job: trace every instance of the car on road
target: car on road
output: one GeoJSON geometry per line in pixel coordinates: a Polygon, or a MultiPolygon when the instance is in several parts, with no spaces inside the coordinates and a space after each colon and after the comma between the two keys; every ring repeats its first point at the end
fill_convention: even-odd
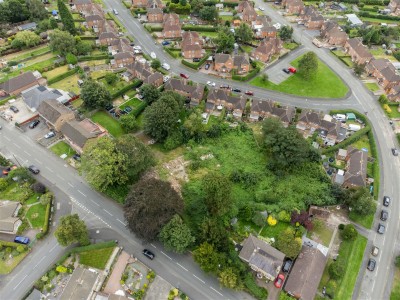
{"type": "Polygon", "coordinates": [[[274,284],[276,288],[281,288],[283,284],[285,277],[283,274],[279,274],[276,279],[275,278],[274,284]]]}
{"type": "Polygon", "coordinates": [[[254,96],[254,92],[252,91],[247,90],[245,93],[245,94],[250,96],[254,96]]]}
{"type": "Polygon", "coordinates": [[[187,79],[189,78],[189,75],[182,73],[180,73],[180,77],[187,79]]]}
{"type": "Polygon", "coordinates": [[[134,46],[133,49],[136,50],[142,50],[141,46],[137,45],[138,46],[134,46]]]}
{"type": "Polygon", "coordinates": [[[152,59],[156,59],[157,57],[155,53],[156,52],[151,52],[150,55],[152,59]]]}
{"type": "Polygon", "coordinates": [[[208,70],[210,68],[210,64],[206,64],[205,66],[205,70],[208,70]]]}
{"type": "Polygon", "coordinates": [[[237,93],[241,93],[241,90],[237,88],[233,88],[232,91],[237,93]]]}
{"type": "Polygon", "coordinates": [[[385,221],[388,219],[388,211],[384,210],[382,210],[380,216],[380,220],[385,221]]]}
{"type": "Polygon", "coordinates": [[[81,160],[81,156],[78,154],[74,154],[72,158],[77,161],[80,162],[81,160]]]}
{"type": "Polygon", "coordinates": [[[48,132],[44,137],[46,139],[48,139],[54,137],[56,134],[52,131],[48,132]]]}
{"type": "Polygon", "coordinates": [[[142,253],[143,253],[143,255],[152,260],[153,260],[155,256],[154,253],[153,253],[149,250],[148,249],[144,249],[142,253]]]}
{"type": "Polygon", "coordinates": [[[290,71],[286,68],[285,68],[281,70],[287,74],[290,74],[290,71]]]}
{"type": "Polygon", "coordinates": [[[383,224],[379,223],[377,230],[377,231],[379,234],[383,234],[385,231],[385,226],[383,224]]]}
{"type": "Polygon", "coordinates": [[[231,88],[230,87],[230,86],[226,84],[221,84],[223,85],[220,85],[221,90],[222,88],[227,89],[231,88]]]}
{"type": "Polygon", "coordinates": [[[391,149],[393,155],[396,156],[400,155],[399,154],[399,153],[398,149],[394,148],[391,149]]]}
{"type": "Polygon", "coordinates": [[[16,107],[12,105],[10,106],[10,110],[14,112],[14,113],[18,113],[19,111],[20,110],[16,107]]]}
{"type": "Polygon", "coordinates": [[[163,41],[162,44],[164,46],[166,46],[170,44],[170,42],[168,41],[163,41]]]}
{"type": "Polygon", "coordinates": [[[163,63],[162,66],[162,68],[168,71],[169,69],[170,71],[170,65],[166,63],[163,63]]]}
{"type": "Polygon", "coordinates": [[[17,243],[27,245],[29,244],[30,240],[28,237],[21,236],[17,236],[14,238],[14,242],[17,243]]]}
{"type": "Polygon", "coordinates": [[[29,125],[30,130],[31,129],[34,129],[40,122],[41,121],[37,119],[37,120],[32,121],[29,125]]]}
{"type": "Polygon", "coordinates": [[[118,15],[118,11],[115,9],[113,9],[113,13],[116,15],[118,15]]]}
{"type": "Polygon", "coordinates": [[[289,67],[288,69],[290,73],[294,73],[293,74],[297,72],[296,68],[292,67],[289,67]]]}
{"type": "Polygon", "coordinates": [[[282,271],[286,273],[289,271],[292,265],[293,261],[289,259],[288,259],[283,266],[282,271]]]}
{"type": "Polygon", "coordinates": [[[28,168],[28,170],[34,174],[38,174],[40,171],[36,166],[32,165],[31,164],[28,168]]]}
{"type": "Polygon", "coordinates": [[[383,199],[383,205],[387,207],[388,207],[390,203],[390,199],[391,200],[389,196],[384,196],[383,199]]]}
{"type": "Polygon", "coordinates": [[[376,261],[374,259],[370,258],[368,262],[367,269],[370,271],[374,271],[374,270],[376,266],[376,261]]]}
{"type": "Polygon", "coordinates": [[[263,7],[259,6],[258,8],[260,11],[264,11],[265,9],[263,7]]]}
{"type": "Polygon", "coordinates": [[[373,246],[371,252],[371,253],[373,256],[377,256],[379,253],[379,248],[375,246],[373,246]]]}
{"type": "Polygon", "coordinates": [[[214,87],[216,86],[216,83],[215,82],[207,81],[207,85],[214,87]]]}
{"type": "Polygon", "coordinates": [[[193,58],[193,62],[200,62],[200,58],[193,58]]]}

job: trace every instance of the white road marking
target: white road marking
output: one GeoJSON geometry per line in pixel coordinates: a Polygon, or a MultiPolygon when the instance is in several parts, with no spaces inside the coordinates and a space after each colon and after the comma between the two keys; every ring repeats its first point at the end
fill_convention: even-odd
{"type": "Polygon", "coordinates": [[[76,190],[85,197],[87,196],[82,192],[80,190],[76,190]]]}
{"type": "Polygon", "coordinates": [[[41,162],[37,159],[36,158],[34,159],[37,163],[41,164],[41,162]]]}
{"type": "Polygon", "coordinates": [[[102,209],[111,216],[113,216],[110,212],[105,209],[102,209]]]}
{"type": "Polygon", "coordinates": [[[155,245],[151,243],[150,245],[155,248],[157,248],[155,245]]]}
{"type": "Polygon", "coordinates": [[[170,257],[162,251],[161,252],[162,254],[171,260],[173,259],[170,257]]]}
{"type": "Polygon", "coordinates": [[[31,157],[31,154],[26,151],[24,151],[24,153],[31,157]]]}
{"type": "Polygon", "coordinates": [[[21,147],[15,143],[13,143],[17,148],[21,149],[21,147]]]}
{"type": "Polygon", "coordinates": [[[28,275],[26,274],[23,278],[13,289],[13,290],[17,289],[17,288],[25,279],[28,275]]]}
{"type": "Polygon", "coordinates": [[[44,260],[46,256],[45,256],[43,257],[42,257],[38,263],[34,266],[34,269],[40,264],[42,260],[44,260]]]}
{"type": "Polygon", "coordinates": [[[57,244],[53,246],[49,251],[50,254],[58,245],[57,244]]]}
{"type": "Polygon", "coordinates": [[[58,202],[57,205],[57,210],[61,209],[60,208],[60,202],[58,202]]]}
{"type": "Polygon", "coordinates": [[[180,264],[178,263],[176,264],[186,271],[188,271],[188,269],[187,269],[180,264]]]}
{"type": "Polygon", "coordinates": [[[124,222],[117,218],[117,221],[124,225],[125,227],[126,225],[124,222]]]}
{"type": "Polygon", "coordinates": [[[95,205],[100,206],[98,203],[91,199],[89,200],[95,204],[95,205]]]}
{"type": "Polygon", "coordinates": [[[7,140],[10,141],[12,140],[6,136],[3,137],[7,140]]]}
{"type": "Polygon", "coordinates": [[[50,168],[46,167],[44,167],[52,173],[54,173],[50,168]]]}
{"type": "Polygon", "coordinates": [[[72,187],[73,189],[74,186],[69,182],[68,181],[68,185],[72,187]]]}
{"type": "Polygon", "coordinates": [[[206,283],[203,281],[203,280],[196,276],[197,275],[192,274],[193,276],[204,284],[206,283]]]}
{"type": "Polygon", "coordinates": [[[57,174],[57,177],[63,180],[65,180],[63,177],[57,174]]]}
{"type": "Polygon", "coordinates": [[[217,290],[210,286],[210,290],[211,289],[217,293],[221,296],[223,296],[223,294],[222,294],[218,291],[217,290]]]}

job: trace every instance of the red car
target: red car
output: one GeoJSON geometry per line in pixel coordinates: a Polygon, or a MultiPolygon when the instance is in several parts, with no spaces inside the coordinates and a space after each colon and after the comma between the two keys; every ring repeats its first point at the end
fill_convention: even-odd
{"type": "Polygon", "coordinates": [[[293,67],[289,67],[288,70],[292,73],[296,73],[297,70],[293,67]]]}
{"type": "Polygon", "coordinates": [[[189,77],[190,76],[183,73],[180,73],[180,76],[183,78],[188,79],[189,77]]]}
{"type": "Polygon", "coordinates": [[[254,92],[250,91],[246,91],[245,94],[251,96],[255,95],[254,94],[254,92]]]}
{"type": "Polygon", "coordinates": [[[3,175],[8,175],[10,171],[11,171],[17,168],[17,166],[13,165],[15,166],[9,167],[8,167],[2,171],[3,175]]]}
{"type": "Polygon", "coordinates": [[[283,284],[285,278],[283,274],[279,274],[277,278],[275,279],[274,284],[276,288],[281,288],[283,284]]]}

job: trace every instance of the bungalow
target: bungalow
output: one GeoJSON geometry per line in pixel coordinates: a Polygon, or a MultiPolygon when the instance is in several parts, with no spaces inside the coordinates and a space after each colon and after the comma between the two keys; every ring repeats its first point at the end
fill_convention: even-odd
{"type": "Polygon", "coordinates": [[[47,125],[57,131],[61,131],[61,127],[64,123],[75,119],[74,112],[58,101],[54,99],[49,99],[41,102],[38,108],[39,115],[45,120],[47,125]]]}
{"type": "Polygon", "coordinates": [[[350,38],[352,39],[347,40],[345,44],[345,50],[351,57],[353,62],[354,62],[358,64],[365,64],[369,62],[373,57],[372,55],[362,43],[359,39],[355,38],[350,38]]]}
{"type": "Polygon", "coordinates": [[[132,52],[121,52],[123,53],[118,53],[114,55],[114,59],[111,60],[111,64],[112,68],[122,68],[128,65],[133,63],[135,60],[135,58],[132,52]]]}
{"type": "Polygon", "coordinates": [[[39,84],[39,78],[32,72],[26,72],[16,77],[12,78],[1,84],[0,85],[0,91],[8,95],[17,95],[21,93],[21,92],[30,88],[34,86],[38,86],[39,84]]]}
{"type": "Polygon", "coordinates": [[[23,100],[27,106],[32,112],[36,112],[43,101],[50,99],[54,99],[63,104],[69,101],[71,97],[68,93],[62,90],[55,89],[44,86],[36,86],[21,92],[21,96],[23,100]]]}
{"type": "Polygon", "coordinates": [[[147,19],[148,23],[162,23],[163,21],[163,12],[161,8],[148,8],[147,11],[147,19]]]}
{"type": "Polygon", "coordinates": [[[11,201],[0,201],[0,233],[15,234],[16,234],[18,228],[22,223],[18,216],[18,212],[21,207],[22,207],[20,203],[19,202],[11,201]]]}
{"type": "Polygon", "coordinates": [[[119,40],[119,37],[113,32],[104,32],[100,34],[98,40],[99,44],[103,46],[110,46],[114,41],[119,40]]]}
{"type": "Polygon", "coordinates": [[[282,41],[278,38],[265,38],[260,44],[252,53],[251,56],[255,59],[263,62],[266,63],[270,60],[273,55],[278,54],[279,54],[282,49],[282,41]]]}
{"type": "Polygon", "coordinates": [[[346,165],[346,172],[344,178],[343,187],[347,188],[358,187],[366,187],[367,167],[367,162],[368,156],[367,152],[354,148],[350,146],[347,150],[346,165]]]}
{"type": "Polygon", "coordinates": [[[182,37],[181,47],[182,51],[182,56],[187,59],[196,58],[201,58],[205,52],[202,48],[203,40],[202,40],[197,32],[193,32],[189,31],[187,32],[183,32],[182,37]]]}
{"type": "Polygon", "coordinates": [[[312,300],[315,298],[320,281],[328,258],[316,247],[303,246],[301,251],[294,264],[285,284],[284,289],[287,293],[297,299],[308,300],[312,300]]]}
{"type": "Polygon", "coordinates": [[[181,26],[182,25],[169,22],[165,23],[164,24],[163,30],[162,34],[164,38],[171,39],[176,39],[181,38],[182,34],[181,26]]]}
{"type": "Polygon", "coordinates": [[[400,15],[400,0],[390,0],[390,1],[388,5],[388,9],[390,9],[391,13],[395,15],[400,15]]]}
{"type": "Polygon", "coordinates": [[[250,110],[250,115],[249,117],[250,121],[259,121],[266,117],[267,117],[271,116],[273,109],[274,105],[275,105],[273,101],[271,100],[262,101],[253,99],[250,110]]]}
{"type": "Polygon", "coordinates": [[[268,280],[273,281],[281,270],[285,254],[274,248],[267,243],[250,234],[248,238],[246,239],[240,252],[239,257],[249,265],[251,269],[257,272],[257,276],[261,276],[268,280]]]}
{"type": "Polygon", "coordinates": [[[166,84],[165,82],[164,89],[167,90],[171,90],[180,94],[188,99],[190,99],[190,104],[194,106],[198,105],[202,99],[204,94],[204,86],[200,84],[193,85],[189,85],[184,82],[184,81],[180,79],[172,78],[166,84]]]}
{"type": "Polygon", "coordinates": [[[239,75],[248,73],[250,69],[250,63],[248,58],[247,55],[235,55],[233,59],[233,67],[239,75]]]}
{"type": "Polygon", "coordinates": [[[72,120],[64,123],[61,127],[61,132],[64,136],[66,140],[74,150],[81,154],[86,143],[91,140],[107,135],[108,133],[106,129],[86,118],[82,121],[72,120]]]}
{"type": "Polygon", "coordinates": [[[214,66],[214,70],[217,72],[223,73],[227,73],[231,72],[234,67],[233,64],[233,60],[230,54],[224,54],[218,53],[216,54],[215,55],[214,66]]]}

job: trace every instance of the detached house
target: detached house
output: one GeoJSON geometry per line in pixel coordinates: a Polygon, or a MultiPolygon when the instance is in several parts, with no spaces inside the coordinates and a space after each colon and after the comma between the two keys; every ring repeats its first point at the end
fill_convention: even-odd
{"type": "Polygon", "coordinates": [[[33,72],[26,72],[16,77],[12,78],[5,82],[0,84],[0,91],[1,91],[7,95],[17,95],[21,93],[23,91],[35,86],[39,86],[39,78],[36,77],[33,72]]]}
{"type": "Polygon", "coordinates": [[[73,111],[66,107],[65,105],[54,99],[49,99],[41,102],[38,108],[39,115],[45,120],[47,125],[57,131],[61,131],[61,127],[64,123],[75,119],[75,115],[74,115],[73,111]]]}
{"type": "Polygon", "coordinates": [[[171,13],[169,14],[164,15],[163,22],[163,37],[165,38],[174,39],[181,38],[182,36],[182,32],[178,14],[172,13],[171,13]]]}
{"type": "Polygon", "coordinates": [[[197,32],[193,32],[189,31],[187,32],[183,32],[182,37],[181,48],[182,52],[182,56],[187,59],[197,58],[201,58],[203,55],[205,51],[202,49],[203,41],[202,39],[197,32]]]}
{"type": "Polygon", "coordinates": [[[252,53],[251,56],[255,59],[263,62],[266,63],[270,60],[273,55],[278,54],[279,54],[282,49],[282,41],[278,38],[265,38],[260,44],[252,53]]]}
{"type": "Polygon", "coordinates": [[[147,11],[147,19],[148,23],[162,23],[163,21],[163,12],[161,8],[148,8],[147,11]]]}
{"type": "Polygon", "coordinates": [[[135,59],[135,58],[132,52],[121,52],[123,53],[118,53],[114,55],[114,59],[111,60],[111,66],[114,68],[122,68],[127,66],[128,65],[133,63],[135,59]]]}
{"type": "Polygon", "coordinates": [[[348,36],[346,32],[342,31],[339,26],[335,22],[331,21],[327,21],[322,25],[321,30],[321,36],[325,41],[331,45],[342,46],[344,46],[347,40],[348,40],[348,36]]]}
{"type": "Polygon", "coordinates": [[[346,172],[344,178],[343,187],[347,188],[358,187],[366,187],[367,167],[368,156],[367,152],[351,147],[348,147],[347,151],[346,164],[346,172]]]}
{"type": "Polygon", "coordinates": [[[353,62],[357,63],[358,64],[365,64],[369,62],[373,57],[371,53],[368,51],[366,46],[364,46],[360,40],[356,38],[352,38],[352,39],[347,40],[345,44],[345,49],[347,53],[351,56],[353,62]]]}
{"type": "Polygon", "coordinates": [[[22,221],[19,219],[18,214],[19,209],[22,207],[20,203],[15,201],[0,201],[0,232],[3,233],[12,234],[16,234],[19,226],[22,224],[22,221]]]}
{"type": "Polygon", "coordinates": [[[198,105],[202,99],[204,94],[204,86],[200,84],[197,84],[193,86],[191,85],[187,85],[184,81],[180,79],[172,78],[166,84],[165,82],[164,89],[167,90],[171,90],[178,93],[187,98],[190,99],[190,104],[194,106],[198,105]]]}

